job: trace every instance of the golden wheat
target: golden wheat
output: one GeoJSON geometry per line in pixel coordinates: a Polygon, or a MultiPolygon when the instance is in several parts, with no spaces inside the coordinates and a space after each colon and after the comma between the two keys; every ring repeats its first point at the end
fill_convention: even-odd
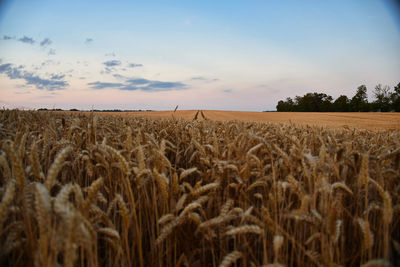
{"type": "Polygon", "coordinates": [[[347,128],[333,130],[325,128],[292,124],[273,124],[211,121],[200,110],[194,122],[175,118],[156,119],[73,113],[2,110],[0,114],[1,131],[0,150],[0,265],[17,266],[229,266],[394,266],[399,262],[400,214],[400,134],[397,130],[376,132],[347,128]]]}

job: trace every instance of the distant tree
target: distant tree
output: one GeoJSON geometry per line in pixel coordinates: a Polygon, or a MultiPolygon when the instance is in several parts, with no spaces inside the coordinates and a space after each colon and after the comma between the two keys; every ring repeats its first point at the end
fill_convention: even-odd
{"type": "Polygon", "coordinates": [[[364,112],[369,111],[369,107],[367,95],[367,87],[364,85],[362,85],[357,88],[357,92],[356,93],[353,97],[350,102],[351,110],[352,111],[358,112],[362,111],[364,112]]]}
{"type": "Polygon", "coordinates": [[[286,101],[281,100],[279,101],[277,106],[276,107],[278,112],[283,112],[294,111],[294,103],[293,101],[290,97],[286,99],[286,101]]]}
{"type": "Polygon", "coordinates": [[[332,96],[324,94],[318,94],[318,98],[320,101],[320,111],[323,112],[328,112],[333,111],[333,102],[332,104],[333,99],[332,96]]]}
{"type": "Polygon", "coordinates": [[[397,86],[394,87],[394,91],[391,95],[391,109],[397,112],[400,112],[400,83],[398,83],[397,86]]]}
{"type": "Polygon", "coordinates": [[[296,111],[307,112],[327,112],[332,110],[332,102],[333,98],[330,96],[323,93],[308,93],[302,97],[298,96],[296,96],[295,101],[297,108],[295,108],[296,111]]]}
{"type": "Polygon", "coordinates": [[[295,105],[294,101],[289,97],[286,99],[287,111],[294,111],[295,105]]]}
{"type": "Polygon", "coordinates": [[[375,100],[372,104],[373,109],[374,111],[387,112],[391,110],[391,98],[390,87],[388,86],[383,86],[379,83],[375,88],[374,94],[375,98],[375,100]]]}
{"type": "Polygon", "coordinates": [[[394,87],[395,94],[396,92],[399,96],[400,94],[400,81],[397,85],[397,86],[394,87]]]}
{"type": "Polygon", "coordinates": [[[284,112],[288,110],[285,110],[285,101],[281,100],[279,100],[277,105],[276,108],[278,112],[284,112]]]}
{"type": "Polygon", "coordinates": [[[333,106],[333,111],[338,112],[346,112],[350,111],[350,101],[346,95],[341,95],[334,101],[333,106]]]}
{"type": "Polygon", "coordinates": [[[374,93],[375,101],[368,103],[367,88],[364,84],[358,87],[355,95],[350,99],[345,95],[340,95],[334,102],[332,97],[323,93],[308,93],[302,96],[297,96],[293,99],[289,97],[285,100],[280,100],[276,106],[277,111],[286,112],[292,111],[299,112],[350,112],[348,111],[357,112],[379,111],[384,112],[393,111],[400,112],[400,82],[394,88],[394,92],[391,92],[391,88],[388,86],[383,86],[379,83],[375,88],[374,93]]]}
{"type": "Polygon", "coordinates": [[[74,108],[72,109],[69,110],[71,111],[78,111],[78,109],[74,108]]]}

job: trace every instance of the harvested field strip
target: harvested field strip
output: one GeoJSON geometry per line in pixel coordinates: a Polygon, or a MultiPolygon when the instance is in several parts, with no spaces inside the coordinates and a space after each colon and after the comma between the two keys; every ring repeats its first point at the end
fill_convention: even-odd
{"type": "MultiPolygon", "coordinates": [[[[253,122],[276,123],[287,123],[305,125],[312,125],[333,128],[341,128],[346,127],[373,130],[400,130],[400,113],[348,112],[344,113],[336,112],[327,113],[307,112],[256,112],[234,111],[203,110],[205,117],[212,120],[223,121],[235,121],[253,122]]],[[[134,117],[167,118],[180,118],[188,120],[193,120],[197,110],[179,110],[175,111],[157,111],[135,112],[111,112],[105,114],[109,115],[134,117]]],[[[106,113],[97,113],[100,115],[106,113]]]]}

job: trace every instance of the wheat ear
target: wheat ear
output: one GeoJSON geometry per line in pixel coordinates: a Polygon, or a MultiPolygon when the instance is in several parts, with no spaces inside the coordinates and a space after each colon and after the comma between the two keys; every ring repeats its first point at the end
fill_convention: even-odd
{"type": "Polygon", "coordinates": [[[25,171],[24,171],[22,162],[21,158],[14,148],[14,145],[11,144],[11,142],[7,142],[5,146],[5,149],[10,158],[12,164],[12,168],[17,184],[20,189],[24,189],[26,181],[25,180],[25,171]]]}
{"type": "Polygon", "coordinates": [[[32,169],[33,174],[37,180],[42,180],[44,179],[44,175],[40,164],[39,156],[37,148],[37,144],[38,143],[34,142],[31,147],[31,153],[30,157],[32,169]]]}
{"type": "Polygon", "coordinates": [[[0,166],[2,167],[3,171],[3,176],[5,179],[5,181],[9,181],[7,180],[11,179],[11,171],[8,163],[5,156],[4,155],[0,155],[0,166]]]}
{"type": "Polygon", "coordinates": [[[36,220],[37,218],[41,238],[45,238],[44,236],[48,231],[51,226],[50,211],[51,213],[51,202],[50,195],[47,189],[43,184],[37,183],[36,184],[35,202],[36,216],[36,220]]]}
{"type": "Polygon", "coordinates": [[[126,175],[128,175],[130,174],[130,170],[129,165],[126,159],[122,155],[119,151],[112,147],[108,145],[104,144],[103,147],[109,152],[113,155],[119,160],[126,175]]]}
{"type": "Polygon", "coordinates": [[[8,183],[5,193],[0,204],[0,234],[1,232],[2,226],[7,217],[9,211],[9,207],[14,198],[16,186],[15,187],[16,181],[13,179],[11,179],[8,183]]]}
{"type": "Polygon", "coordinates": [[[235,262],[243,256],[244,255],[240,252],[238,251],[234,251],[226,255],[220,264],[219,267],[227,267],[231,265],[231,264],[235,262]]]}
{"type": "Polygon", "coordinates": [[[54,184],[55,184],[57,176],[63,165],[64,160],[67,158],[68,154],[72,151],[72,146],[67,146],[69,147],[66,147],[62,150],[56,155],[55,159],[49,169],[45,183],[46,187],[50,191],[54,184]]]}
{"type": "Polygon", "coordinates": [[[284,237],[280,235],[275,235],[273,239],[274,256],[274,262],[278,262],[279,252],[282,246],[284,241],[284,237]]]}
{"type": "Polygon", "coordinates": [[[252,233],[262,235],[264,234],[264,230],[257,225],[245,225],[237,227],[236,227],[229,230],[224,234],[227,235],[235,235],[239,234],[252,233]]]}
{"type": "Polygon", "coordinates": [[[363,234],[363,245],[366,250],[372,248],[374,241],[374,237],[372,232],[371,232],[368,220],[364,220],[360,218],[357,219],[359,220],[357,220],[363,234]]]}

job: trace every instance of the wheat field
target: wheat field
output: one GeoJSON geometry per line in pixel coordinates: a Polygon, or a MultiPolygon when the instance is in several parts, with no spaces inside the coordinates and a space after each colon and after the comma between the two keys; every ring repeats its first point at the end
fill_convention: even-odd
{"type": "Polygon", "coordinates": [[[276,124],[209,120],[191,121],[174,118],[154,118],[7,110],[1,110],[0,115],[0,265],[5,266],[273,266],[398,266],[400,251],[400,131],[370,131],[348,128],[338,129],[292,124],[276,124]]]}
{"type": "MultiPolygon", "coordinates": [[[[373,130],[400,130],[400,113],[396,112],[260,112],[238,111],[203,110],[205,117],[212,120],[223,121],[235,121],[266,123],[294,123],[302,125],[312,125],[321,127],[338,128],[346,127],[373,130]]],[[[99,115],[103,114],[120,116],[133,117],[167,118],[175,117],[188,120],[192,120],[197,112],[197,110],[174,110],[170,111],[154,111],[132,112],[100,112],[99,115]]]]}

